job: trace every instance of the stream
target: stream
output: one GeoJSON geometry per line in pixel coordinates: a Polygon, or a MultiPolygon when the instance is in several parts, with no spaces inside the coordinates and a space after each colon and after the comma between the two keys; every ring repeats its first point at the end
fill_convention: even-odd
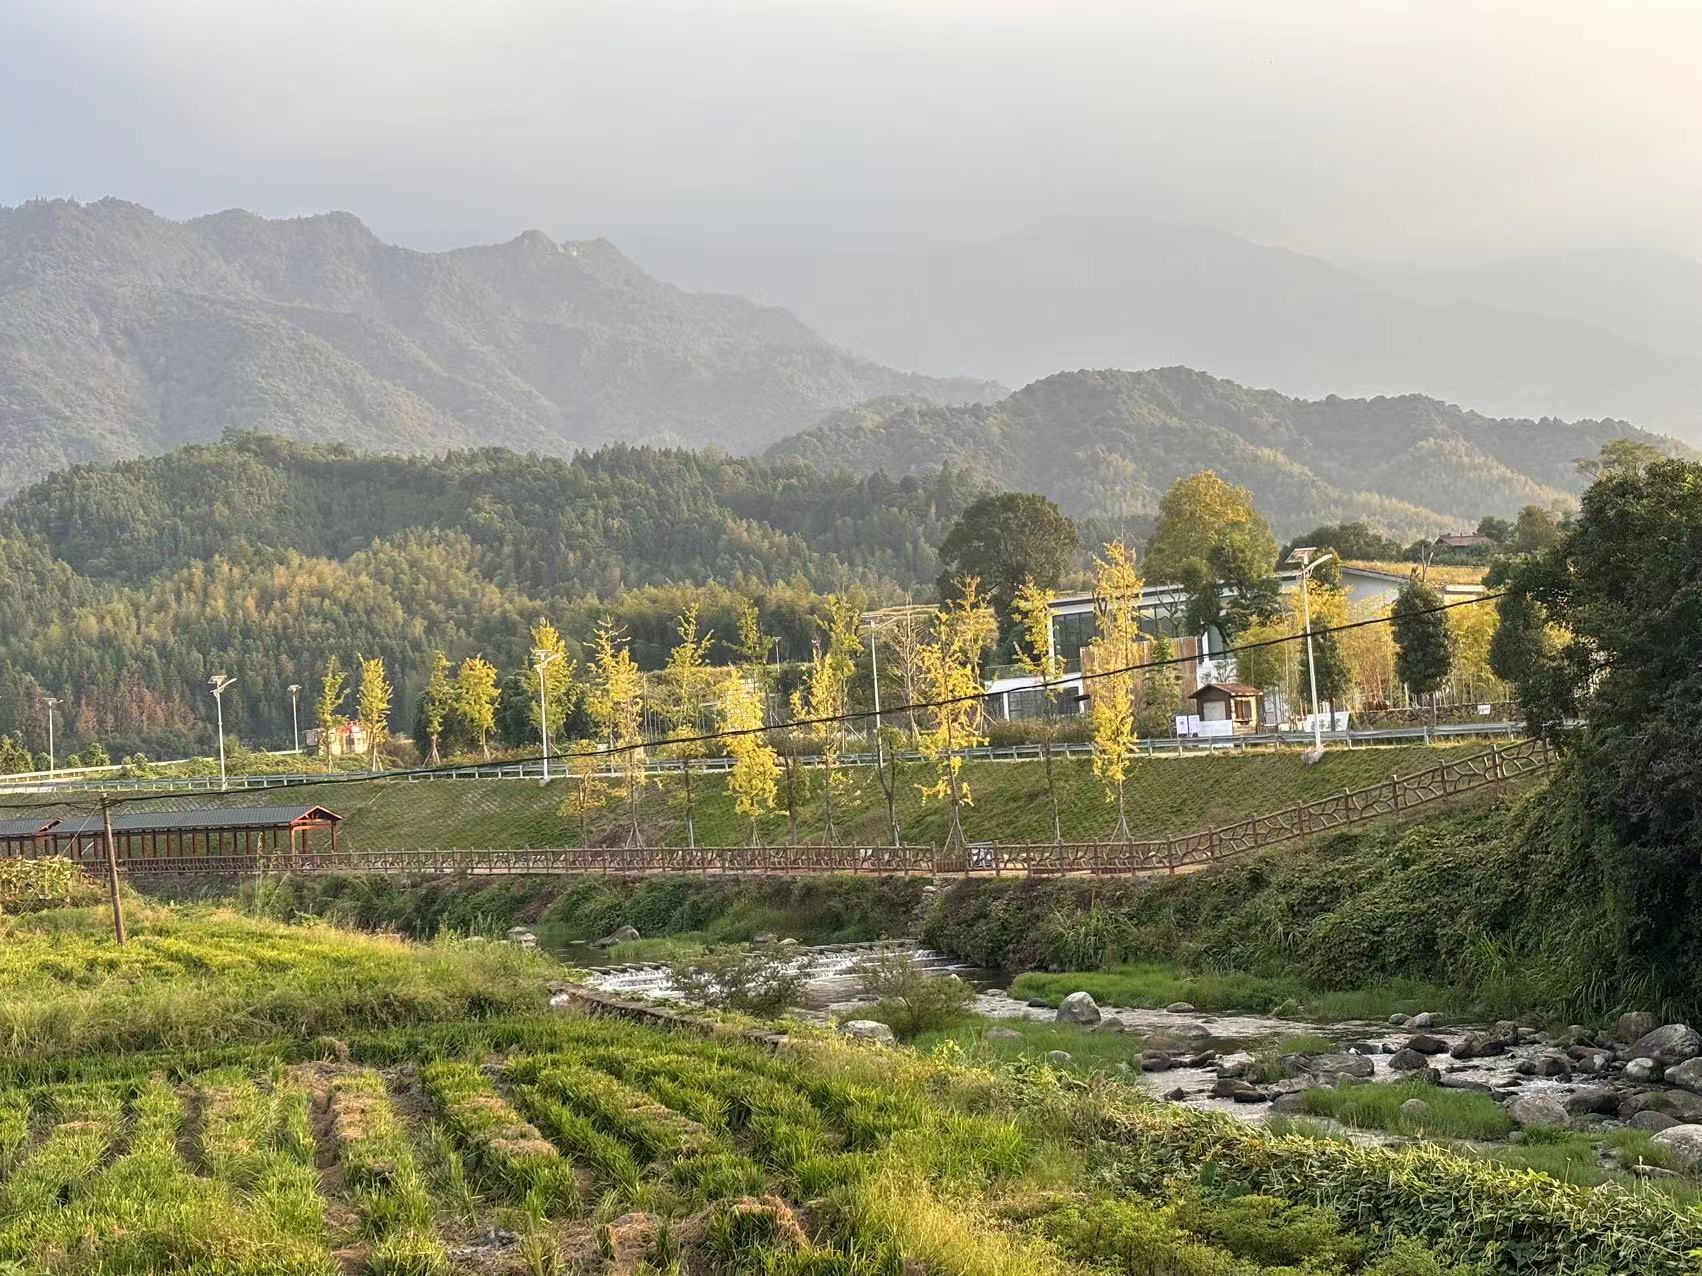
{"type": "MultiPolygon", "coordinates": [[[[1318,1023],[1246,1013],[1171,1012],[1159,1009],[1101,1005],[1104,1018],[1119,1020],[1124,1031],[1144,1037],[1161,1035],[1175,1039],[1190,1056],[1210,1051],[1221,1057],[1259,1049],[1279,1037],[1303,1033],[1323,1037],[1370,1060],[1374,1081],[1398,1080],[1403,1074],[1389,1067],[1393,1054],[1415,1036],[1413,1028],[1369,1022],[1318,1023]]],[[[807,979],[803,1010],[823,1020],[851,1017],[866,1001],[859,992],[856,964],[872,952],[896,949],[910,952],[917,964],[936,974],[959,976],[978,990],[972,1010],[990,1019],[1055,1020],[1055,1010],[1013,998],[1006,991],[1010,973],[971,966],[908,940],[808,947],[792,949],[807,979]]],[[[1503,1054],[1461,1061],[1439,1053],[1429,1060],[1448,1086],[1487,1087],[1499,1097],[1517,1094],[1541,1095],[1562,1102],[1579,1089],[1597,1087],[1604,1081],[1580,1072],[1566,1078],[1520,1075],[1519,1063],[1554,1049],[1551,1044],[1535,1040],[1510,1047],[1503,1054]]],[[[678,997],[665,963],[610,964],[606,951],[540,929],[538,945],[565,962],[588,970],[590,987],[615,995],[673,1001],[678,997]]],[[[1218,1077],[1216,1061],[1142,1072],[1137,1041],[1130,1041],[1128,1080],[1160,1096],[1200,1108],[1226,1112],[1261,1122],[1273,1111],[1271,1103],[1244,1103],[1212,1093],[1218,1077]]],[[[1483,1025],[1450,1024],[1429,1031],[1450,1044],[1483,1025]]],[[[1297,1081],[1275,1083],[1276,1092],[1301,1088],[1297,1081]]]]}

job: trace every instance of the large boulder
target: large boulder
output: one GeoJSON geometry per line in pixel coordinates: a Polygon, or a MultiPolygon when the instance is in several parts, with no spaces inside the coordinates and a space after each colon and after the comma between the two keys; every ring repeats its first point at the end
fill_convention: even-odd
{"type": "Polygon", "coordinates": [[[1702,1057],[1688,1059],[1666,1070],[1663,1078],[1667,1083],[1693,1092],[1702,1093],[1702,1057]]]}
{"type": "Polygon", "coordinates": [[[1295,1061],[1298,1070],[1312,1076],[1325,1084],[1334,1084],[1344,1078],[1367,1079],[1374,1075],[1375,1067],[1370,1059],[1357,1053],[1302,1056],[1295,1061]]]}
{"type": "Polygon", "coordinates": [[[590,946],[597,948],[607,948],[619,943],[637,941],[641,936],[637,929],[629,925],[623,925],[604,937],[591,941],[590,946]]]}
{"type": "Polygon", "coordinates": [[[1693,1170],[1702,1164],[1702,1126],[1685,1124],[1658,1131],[1654,1134],[1652,1141],[1666,1149],[1680,1166],[1687,1170],[1693,1170]]]}
{"type": "Polygon", "coordinates": [[[872,1020],[860,1019],[846,1021],[840,1024],[839,1031],[846,1036],[859,1040],[880,1043],[892,1043],[895,1039],[892,1029],[887,1024],[872,1020]]]}
{"type": "Polygon", "coordinates": [[[1222,1078],[1239,1078],[1244,1076],[1255,1061],[1254,1056],[1246,1052],[1238,1052],[1220,1058],[1217,1065],[1217,1077],[1222,1078]]]}
{"type": "Polygon", "coordinates": [[[1571,1072],[1571,1061],[1562,1051],[1550,1049],[1538,1052],[1529,1058],[1520,1061],[1516,1066],[1516,1071],[1523,1075],[1546,1077],[1562,1077],[1569,1076],[1571,1072]]]}
{"type": "Polygon", "coordinates": [[[1195,1013],[1195,1006],[1190,1003],[1183,1001],[1179,1001],[1170,1004],[1165,1007],[1166,1013],[1179,1014],[1195,1013]]]}
{"type": "Polygon", "coordinates": [[[1430,1118],[1432,1110],[1431,1105],[1424,1100],[1416,1097],[1407,1100],[1400,1105],[1399,1115],[1402,1120],[1413,1125],[1421,1126],[1430,1118]]]}
{"type": "Polygon", "coordinates": [[[985,1037],[988,1040],[1022,1041],[1022,1034],[1012,1028],[1001,1026],[996,1026],[986,1030],[985,1037]]]}
{"type": "Polygon", "coordinates": [[[1391,1070],[1402,1072],[1412,1072],[1422,1069],[1427,1069],[1428,1065],[1425,1055],[1409,1047],[1399,1050],[1389,1058],[1388,1065],[1391,1070]]]}
{"type": "Polygon", "coordinates": [[[1639,1057],[1627,1061],[1625,1068],[1625,1076],[1630,1081],[1644,1083],[1660,1080],[1664,1073],[1662,1066],[1652,1059],[1639,1057]]]}
{"type": "Polygon", "coordinates": [[[1439,1016],[1432,1012],[1423,1012],[1413,1016],[1406,1021],[1406,1026],[1415,1029],[1430,1029],[1439,1026],[1439,1016]]]}
{"type": "Polygon", "coordinates": [[[1571,1125],[1571,1118],[1563,1105],[1554,1099],[1538,1095],[1522,1095],[1508,1103],[1506,1109],[1513,1122],[1522,1129],[1543,1127],[1566,1128],[1571,1125]]]}
{"type": "Polygon", "coordinates": [[[1642,1011],[1631,1011],[1619,1016],[1615,1024],[1614,1036],[1618,1041],[1628,1043],[1635,1042],[1652,1032],[1660,1025],[1652,1014],[1642,1011]]]}
{"type": "Polygon", "coordinates": [[[1616,1115],[1620,1102],[1618,1096],[1609,1090],[1593,1087],[1583,1087],[1568,1095],[1562,1103],[1568,1115],[1576,1116],[1589,1114],[1616,1115]]]}
{"type": "Polygon", "coordinates": [[[1447,1051],[1449,1045],[1443,1039],[1427,1033],[1419,1033],[1410,1038],[1406,1048],[1419,1053],[1429,1055],[1441,1054],[1447,1051]]]}
{"type": "Polygon", "coordinates": [[[1633,1056],[1650,1058],[1664,1065],[1672,1065],[1702,1055],[1702,1036],[1685,1024],[1675,1023],[1661,1026],[1642,1036],[1633,1045],[1633,1056]]]}
{"type": "Polygon", "coordinates": [[[1073,1056],[1068,1052],[1061,1050],[1053,1050],[1048,1052],[1047,1057],[1048,1062],[1057,1066],[1069,1066],[1073,1061],[1073,1056]]]}
{"type": "Polygon", "coordinates": [[[1631,1117],[1629,1124],[1632,1128],[1654,1133],[1680,1126],[1682,1123],[1667,1114],[1651,1110],[1643,1110],[1631,1117]]]}
{"type": "Polygon", "coordinates": [[[1089,1026],[1098,1024],[1102,1018],[1100,1010],[1091,995],[1084,991],[1076,991],[1065,997],[1056,1010],[1055,1018],[1056,1022],[1066,1022],[1089,1026]]]}

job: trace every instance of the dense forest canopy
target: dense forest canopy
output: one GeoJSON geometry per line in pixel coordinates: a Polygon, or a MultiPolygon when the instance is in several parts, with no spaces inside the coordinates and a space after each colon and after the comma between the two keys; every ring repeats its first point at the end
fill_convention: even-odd
{"type": "Polygon", "coordinates": [[[983,489],[953,468],[896,480],[701,453],[618,446],[564,460],[489,449],[432,459],[361,455],[344,447],[241,434],[151,460],[59,472],[0,505],[0,734],[20,730],[38,752],[45,746],[41,695],[62,698],[62,741],[101,739],[118,751],[172,749],[205,738],[205,678],[217,670],[239,676],[225,703],[231,728],[259,744],[289,742],[289,683],[311,684],[330,654],[382,656],[398,682],[397,704],[412,704],[437,647],[457,658],[478,652],[505,669],[524,657],[529,626],[546,613],[578,640],[606,613],[627,629],[641,665],[659,665],[685,603],[700,601],[706,628],[731,641],[738,594],[756,598],[787,660],[807,655],[818,595],[838,589],[881,601],[928,593],[939,566],[935,550],[957,516],[983,489]]]}
{"type": "Polygon", "coordinates": [[[946,463],[963,467],[992,486],[1041,492],[1074,516],[1138,522],[1151,517],[1172,481],[1205,468],[1255,492],[1261,510],[1281,537],[1337,519],[1363,521],[1399,538],[1472,528],[1485,512],[1509,516],[1528,504],[1571,503],[1584,485],[1575,460],[1594,456],[1609,439],[1627,437],[1682,454],[1689,449],[1621,422],[1495,419],[1416,394],[1391,398],[1305,400],[1243,386],[1184,367],[1138,372],[1109,370],[1060,373],[1030,385],[998,403],[949,408],[913,400],[891,400],[850,408],[768,449],[770,459],[800,459],[861,472],[921,473],[946,463]]]}

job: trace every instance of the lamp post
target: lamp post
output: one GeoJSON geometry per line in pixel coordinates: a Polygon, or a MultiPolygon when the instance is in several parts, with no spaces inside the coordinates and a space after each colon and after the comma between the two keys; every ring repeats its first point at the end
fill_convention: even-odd
{"type": "Polygon", "coordinates": [[[542,779],[547,783],[550,778],[549,767],[550,752],[547,713],[547,667],[560,657],[560,653],[548,651],[536,646],[531,653],[537,669],[539,679],[540,725],[543,757],[542,766],[542,779]]]}
{"type": "Polygon", "coordinates": [[[1298,547],[1289,554],[1287,561],[1299,565],[1299,586],[1303,602],[1303,613],[1313,726],[1315,756],[1321,756],[1323,750],[1321,724],[1309,607],[1309,576],[1311,569],[1336,557],[1334,551],[1319,553],[1316,547],[1298,547]]]}
{"type": "Polygon", "coordinates": [[[48,773],[50,778],[56,771],[55,757],[54,728],[55,710],[60,702],[56,697],[48,696],[42,700],[47,710],[48,720],[48,773]]]}
{"type": "Polygon", "coordinates": [[[292,704],[292,730],[294,750],[299,755],[301,751],[299,725],[298,700],[301,684],[291,684],[287,688],[291,696],[292,704]]]}
{"type": "Polygon", "coordinates": [[[222,694],[236,679],[220,673],[209,677],[209,686],[216,703],[218,727],[218,744],[221,791],[228,787],[226,772],[226,761],[222,712],[222,694]]]}

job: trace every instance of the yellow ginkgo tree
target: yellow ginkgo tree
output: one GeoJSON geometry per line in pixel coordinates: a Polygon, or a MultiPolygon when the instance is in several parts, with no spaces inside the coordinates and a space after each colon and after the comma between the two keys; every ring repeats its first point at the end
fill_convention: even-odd
{"type": "Polygon", "coordinates": [[[1116,806],[1117,820],[1113,837],[1126,842],[1130,837],[1125,804],[1126,785],[1137,742],[1135,711],[1143,643],[1140,622],[1142,582],[1131,551],[1118,539],[1106,544],[1104,555],[1095,560],[1094,602],[1098,632],[1084,655],[1093,748],[1092,767],[1116,806]]]}
{"type": "Polygon", "coordinates": [[[997,636],[998,626],[992,608],[980,597],[978,579],[969,576],[958,582],[957,595],[937,612],[932,641],[923,645],[918,654],[919,684],[929,706],[930,726],[919,735],[918,746],[923,758],[935,767],[935,782],[918,788],[923,800],[946,799],[951,805],[951,821],[946,843],[947,849],[963,849],[965,839],[962,824],[962,808],[973,803],[972,793],[962,777],[963,750],[984,744],[984,690],[981,667],[982,655],[997,636]]]}
{"type": "Polygon", "coordinates": [[[642,734],[644,679],[631,655],[627,638],[607,618],[599,624],[594,634],[590,693],[587,700],[587,713],[607,740],[613,768],[620,778],[614,790],[626,801],[628,812],[628,846],[641,845],[643,836],[639,815],[639,800],[646,780],[646,760],[642,734]]]}

